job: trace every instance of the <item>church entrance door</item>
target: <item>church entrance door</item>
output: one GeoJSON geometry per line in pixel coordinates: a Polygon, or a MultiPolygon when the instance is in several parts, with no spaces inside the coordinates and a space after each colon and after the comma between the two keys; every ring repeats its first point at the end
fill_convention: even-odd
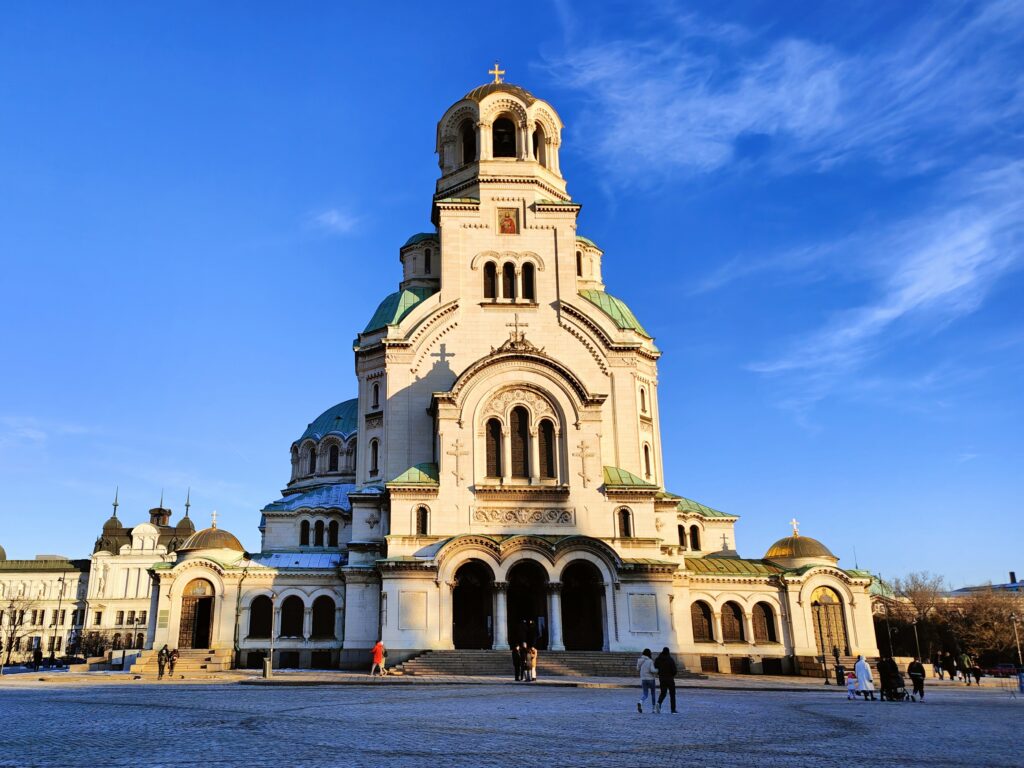
{"type": "Polygon", "coordinates": [[[823,655],[828,656],[838,655],[842,656],[850,653],[842,602],[840,596],[831,588],[822,586],[815,590],[812,594],[812,605],[814,629],[817,646],[823,655]]]}
{"type": "Polygon", "coordinates": [[[453,641],[455,649],[488,649],[492,648],[493,632],[493,574],[489,567],[479,560],[470,560],[457,570],[455,576],[456,584],[452,591],[453,641]]]}
{"type": "Polygon", "coordinates": [[[564,643],[567,650],[603,650],[605,646],[604,627],[604,611],[605,589],[600,571],[591,562],[580,560],[569,564],[563,572],[561,599],[564,643]]]}
{"type": "Polygon", "coordinates": [[[213,585],[205,579],[195,579],[186,586],[182,599],[178,647],[184,649],[208,649],[211,644],[211,634],[213,614],[214,590],[213,585]]]}
{"type": "Polygon", "coordinates": [[[508,637],[511,643],[518,644],[526,642],[541,650],[548,649],[548,611],[547,588],[548,582],[546,570],[538,562],[527,560],[515,565],[509,572],[507,593],[508,637]]]}

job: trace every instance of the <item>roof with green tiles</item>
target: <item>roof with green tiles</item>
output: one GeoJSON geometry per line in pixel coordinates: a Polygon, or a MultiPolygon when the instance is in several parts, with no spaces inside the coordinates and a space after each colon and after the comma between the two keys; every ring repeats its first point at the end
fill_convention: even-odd
{"type": "Polygon", "coordinates": [[[738,515],[729,514],[709,507],[693,500],[683,497],[677,497],[679,500],[676,506],[677,511],[685,513],[697,514],[706,518],[738,518],[738,515]]]}
{"type": "Polygon", "coordinates": [[[363,332],[368,333],[400,322],[414,307],[427,298],[437,292],[437,288],[429,287],[413,287],[405,290],[396,292],[386,297],[379,305],[363,332]]]}
{"type": "Polygon", "coordinates": [[[595,248],[599,247],[590,239],[586,237],[578,235],[575,239],[576,241],[595,248]]]}
{"type": "Polygon", "coordinates": [[[705,558],[694,558],[686,557],[685,561],[687,569],[694,573],[710,575],[733,576],[743,575],[750,576],[770,576],[780,573],[786,570],[776,564],[761,560],[751,560],[740,558],[723,557],[705,558]]]}
{"type": "Polygon", "coordinates": [[[421,232],[423,233],[418,233],[412,236],[403,244],[402,248],[408,247],[427,240],[431,240],[438,241],[438,235],[433,232],[421,232]]]}
{"type": "Polygon", "coordinates": [[[438,477],[439,479],[438,465],[435,463],[421,463],[411,467],[392,480],[387,483],[388,486],[403,485],[410,486],[431,486],[435,487],[439,485],[438,477]]]}
{"type": "Polygon", "coordinates": [[[644,480],[628,471],[617,467],[609,466],[603,466],[603,478],[605,486],[611,488],[638,488],[647,490],[657,488],[657,486],[644,480]]]}
{"type": "Polygon", "coordinates": [[[619,328],[625,330],[632,330],[649,339],[652,338],[646,331],[626,304],[619,299],[603,291],[592,289],[587,289],[579,292],[581,296],[599,308],[612,319],[619,328]]]}
{"type": "Polygon", "coordinates": [[[296,442],[301,442],[308,438],[319,440],[329,434],[337,434],[346,438],[357,431],[357,421],[358,399],[350,399],[331,407],[310,423],[302,435],[296,442]]]}

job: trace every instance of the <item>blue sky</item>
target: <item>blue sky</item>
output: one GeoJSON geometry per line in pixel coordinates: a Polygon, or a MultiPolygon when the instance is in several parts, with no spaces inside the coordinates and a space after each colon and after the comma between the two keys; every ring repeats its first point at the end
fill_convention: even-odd
{"type": "Polygon", "coordinates": [[[798,518],[803,532],[827,542],[843,561],[894,575],[921,568],[945,574],[954,586],[1021,573],[1022,440],[1024,160],[1024,7],[1019,3],[607,3],[519,3],[512,15],[530,25],[488,19],[488,11],[443,12],[426,4],[227,3],[4,5],[0,10],[0,366],[0,540],[11,557],[88,553],[119,484],[122,519],[137,523],[163,492],[177,517],[191,485],[194,516],[204,522],[211,511],[249,547],[258,547],[258,512],[288,481],[288,446],[321,410],[354,394],[352,337],[400,278],[397,249],[409,234],[429,228],[435,121],[500,58],[508,78],[551,102],[566,122],[561,162],[574,198],[583,203],[580,230],[603,246],[608,289],[631,305],[662,349],[660,398],[669,489],[742,516],[737,539],[742,555],[757,557],[798,518]]]}

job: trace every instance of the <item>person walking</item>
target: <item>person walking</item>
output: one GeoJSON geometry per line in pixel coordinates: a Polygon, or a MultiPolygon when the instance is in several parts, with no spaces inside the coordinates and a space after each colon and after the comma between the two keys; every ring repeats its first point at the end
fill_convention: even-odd
{"type": "Polygon", "coordinates": [[[652,658],[650,649],[644,649],[637,661],[637,669],[639,674],[641,685],[642,695],[637,704],[637,712],[643,714],[643,704],[647,699],[649,693],[651,704],[651,711],[655,712],[656,700],[655,702],[657,671],[652,658]]]}
{"type": "Polygon", "coordinates": [[[511,648],[512,659],[514,670],[514,677],[515,681],[521,681],[523,673],[523,659],[519,645],[515,644],[511,648]]]}
{"type": "Polygon", "coordinates": [[[158,680],[163,679],[169,655],[169,650],[166,643],[159,651],[157,655],[158,671],[158,680]]]}
{"type": "Polygon", "coordinates": [[[919,658],[915,658],[907,667],[907,676],[911,679],[913,687],[913,695],[919,696],[922,704],[924,700],[924,689],[925,669],[919,658]]]}
{"type": "Polygon", "coordinates": [[[956,674],[956,663],[952,654],[948,651],[945,651],[942,657],[942,666],[944,670],[949,676],[951,682],[955,680],[956,674]]]}
{"type": "Polygon", "coordinates": [[[671,714],[677,714],[676,699],[676,688],[674,680],[677,673],[677,667],[669,651],[669,647],[665,647],[654,662],[659,680],[660,694],[655,709],[657,713],[661,712],[662,704],[668,694],[670,700],[671,714]]]}
{"type": "Polygon", "coordinates": [[[967,686],[971,686],[971,670],[973,666],[973,662],[968,653],[965,650],[960,656],[958,662],[959,668],[967,686]]]}
{"type": "Polygon", "coordinates": [[[870,700],[875,701],[874,690],[874,683],[871,670],[863,655],[860,655],[855,665],[855,672],[857,679],[857,685],[858,689],[864,696],[865,701],[870,700]]]}
{"type": "Polygon", "coordinates": [[[385,662],[386,656],[386,650],[382,641],[378,640],[371,652],[372,658],[372,664],[370,674],[372,677],[378,671],[381,677],[386,676],[385,662]]]}
{"type": "Polygon", "coordinates": [[[525,668],[526,678],[528,682],[532,682],[536,680],[536,668],[538,657],[538,649],[532,645],[527,647],[527,650],[525,658],[525,668]]]}
{"type": "Polygon", "coordinates": [[[934,676],[941,680],[943,679],[943,670],[941,664],[941,655],[936,651],[931,658],[931,663],[934,676]]]}
{"type": "Polygon", "coordinates": [[[167,657],[167,663],[169,672],[169,676],[173,678],[176,664],[180,656],[178,648],[171,650],[167,657]]]}
{"type": "Polygon", "coordinates": [[[34,671],[38,672],[43,659],[43,655],[40,647],[37,646],[33,651],[32,655],[34,671]]]}

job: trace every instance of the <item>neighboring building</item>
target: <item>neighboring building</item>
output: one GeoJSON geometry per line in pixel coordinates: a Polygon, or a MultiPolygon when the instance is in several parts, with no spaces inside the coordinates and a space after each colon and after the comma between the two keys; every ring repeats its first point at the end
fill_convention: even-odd
{"type": "Polygon", "coordinates": [[[1015,571],[1009,571],[1009,582],[997,584],[988,584],[967,586],[948,592],[947,597],[954,598],[963,597],[976,592],[982,592],[990,590],[1000,592],[1024,592],[1024,581],[1018,581],[1015,571]]]}
{"type": "Polygon", "coordinates": [[[0,654],[0,662],[29,660],[35,648],[40,648],[45,655],[64,655],[68,645],[82,629],[86,612],[86,601],[90,564],[90,560],[73,560],[56,555],[41,555],[32,560],[8,560],[5,551],[0,547],[0,654]]]}
{"type": "Polygon", "coordinates": [[[236,650],[239,664],[257,666],[273,641],[277,666],[363,665],[375,640],[384,639],[393,660],[425,649],[502,648],[524,638],[550,650],[633,650],[670,646],[695,668],[783,670],[822,654],[877,656],[867,571],[843,570],[825,545],[796,533],[774,544],[761,560],[738,557],[734,516],[667,491],[663,468],[657,362],[662,352],[629,307],[604,289],[601,248],[575,231],[580,205],[570,198],[559,164],[562,123],[553,107],[517,86],[496,81],[474,89],[444,112],[436,133],[440,170],[430,214],[435,231],[412,235],[398,251],[403,273],[397,290],[384,299],[354,342],[357,397],[334,405],[310,423],[290,448],[290,480],[281,498],[262,509],[260,554],[245,553],[237,538],[213,524],[152,561],[151,645],[236,650]]]}

